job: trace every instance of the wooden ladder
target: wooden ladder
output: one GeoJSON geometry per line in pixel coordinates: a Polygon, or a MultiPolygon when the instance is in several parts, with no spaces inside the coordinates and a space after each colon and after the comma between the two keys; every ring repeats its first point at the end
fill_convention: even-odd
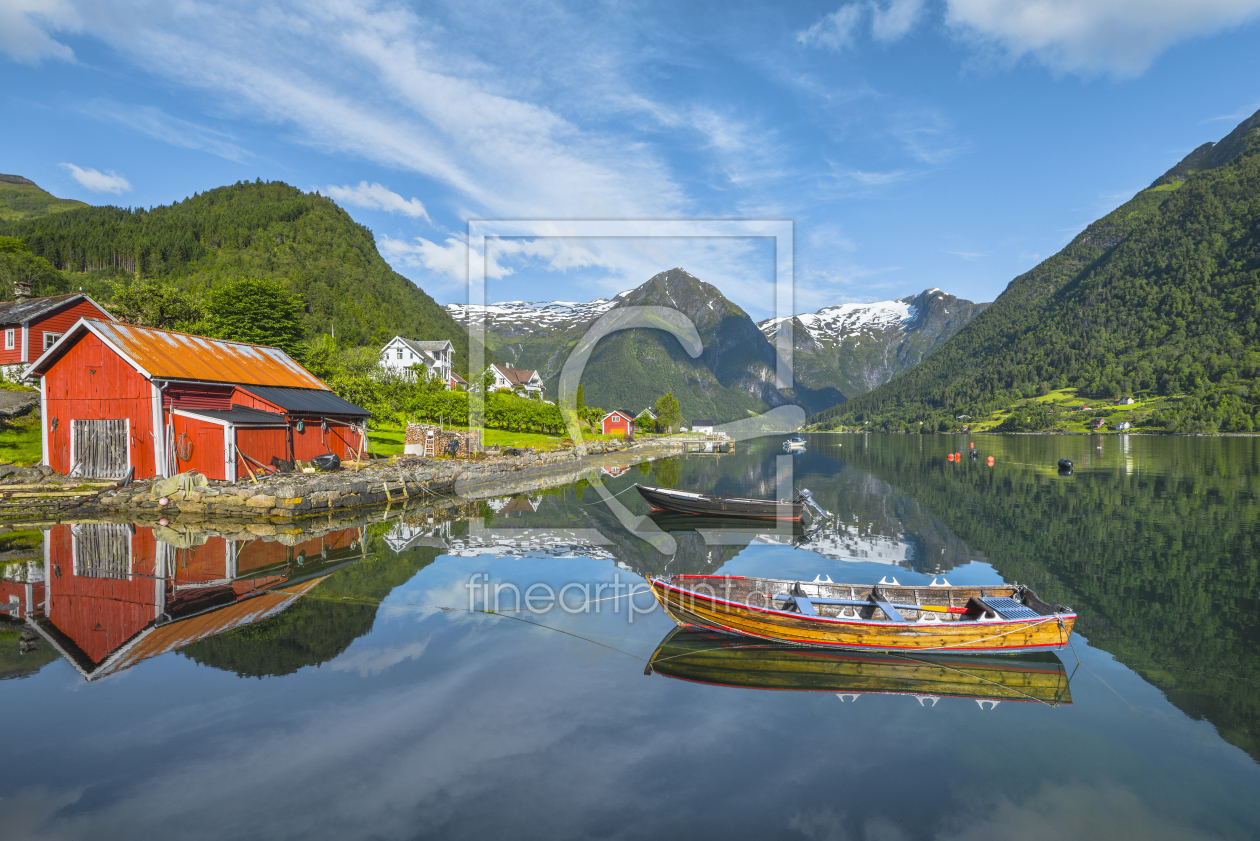
{"type": "Polygon", "coordinates": [[[425,441],[423,447],[422,455],[427,456],[435,456],[436,452],[436,439],[435,432],[430,428],[426,433],[425,441]]]}

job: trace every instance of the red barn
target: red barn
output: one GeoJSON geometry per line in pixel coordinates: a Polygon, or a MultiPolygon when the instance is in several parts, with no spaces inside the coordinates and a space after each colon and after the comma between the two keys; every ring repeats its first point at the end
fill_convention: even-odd
{"type": "Polygon", "coordinates": [[[603,417],[601,421],[603,434],[607,435],[620,434],[629,436],[633,434],[634,424],[634,416],[629,412],[622,410],[614,410],[603,417]]]}
{"type": "Polygon", "coordinates": [[[116,320],[107,311],[84,293],[76,293],[50,297],[27,299],[0,303],[0,369],[17,372],[28,363],[37,358],[81,318],[104,320],[116,320]]]}
{"type": "Polygon", "coordinates": [[[307,460],[331,452],[344,459],[354,457],[364,445],[363,424],[369,413],[332,393],[326,386],[280,349],[82,318],[28,368],[28,375],[40,379],[44,463],[59,473],[106,478],[123,476],[132,467],[136,478],[174,475],[194,468],[209,478],[233,481],[258,468],[244,458],[269,465],[272,458],[307,460]]]}

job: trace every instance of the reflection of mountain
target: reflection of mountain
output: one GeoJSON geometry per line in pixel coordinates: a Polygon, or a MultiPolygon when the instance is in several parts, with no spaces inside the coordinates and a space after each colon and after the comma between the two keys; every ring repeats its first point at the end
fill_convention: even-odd
{"type": "Polygon", "coordinates": [[[1071,704],[1068,676],[1061,661],[1052,652],[1019,656],[931,655],[910,656],[858,651],[822,651],[772,643],[750,644],[747,638],[736,638],[694,628],[675,628],[664,638],[651,658],[647,672],[704,684],[767,690],[833,692],[845,697],[869,693],[913,695],[923,704],[934,705],[940,697],[966,698],[986,702],[1014,701],[1051,704],[1071,704]]]}
{"type": "Polygon", "coordinates": [[[340,565],[361,557],[359,530],[343,529],[290,546],[280,542],[231,540],[221,536],[192,536],[166,529],[111,523],[78,523],[54,526],[45,534],[44,591],[33,604],[26,623],[90,680],[121,671],[141,661],[236,627],[252,624],[284,610],[340,565]]]}
{"type": "MultiPolygon", "coordinates": [[[[939,457],[924,456],[913,436],[871,436],[872,446],[862,452],[859,464],[920,502],[961,537],[981,549],[1005,579],[1027,584],[1049,601],[1073,605],[1080,614],[1075,630],[1167,693],[1168,699],[1193,717],[1210,719],[1224,738],[1260,758],[1260,619],[1256,606],[1257,576],[1255,562],[1260,524],[1260,481],[1256,442],[1246,439],[1147,439],[1142,443],[1161,459],[1147,458],[1140,472],[1103,465],[1071,480],[1078,483],[1074,493],[1038,474],[1040,466],[1049,464],[1044,441],[1031,438],[1002,439],[1008,453],[998,455],[1004,469],[946,469],[939,457]]],[[[859,436],[844,436],[846,454],[859,436]]]]}

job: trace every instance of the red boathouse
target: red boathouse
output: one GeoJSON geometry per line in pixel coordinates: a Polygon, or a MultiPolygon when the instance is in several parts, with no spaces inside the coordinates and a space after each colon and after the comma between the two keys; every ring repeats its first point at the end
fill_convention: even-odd
{"type": "Polygon", "coordinates": [[[122,477],[132,467],[136,478],[172,475],[194,469],[211,479],[233,480],[259,469],[243,456],[265,465],[273,459],[306,461],[325,452],[351,459],[362,450],[367,411],[339,397],[280,349],[110,322],[80,319],[29,367],[26,375],[40,380],[44,463],[59,473],[104,478],[122,477]]]}

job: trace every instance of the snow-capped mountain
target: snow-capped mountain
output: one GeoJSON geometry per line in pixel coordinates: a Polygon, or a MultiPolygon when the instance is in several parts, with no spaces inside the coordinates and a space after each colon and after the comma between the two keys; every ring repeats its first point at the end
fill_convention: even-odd
{"type": "Polygon", "coordinates": [[[506,329],[516,326],[531,329],[542,327],[553,329],[567,329],[592,320],[616,306],[618,299],[631,293],[624,292],[612,299],[599,299],[588,302],[530,302],[516,301],[496,303],[481,307],[459,304],[447,304],[444,308],[458,322],[463,325],[480,310],[484,311],[487,328],[506,329]]]}
{"type": "Polygon", "coordinates": [[[836,387],[848,398],[864,393],[886,382],[899,372],[915,365],[934,349],[954,335],[989,305],[959,299],[935,287],[916,295],[896,300],[830,306],[813,313],[766,320],[757,324],[765,336],[776,345],[780,331],[791,328],[794,351],[793,366],[796,383],[813,388],[836,387]]]}

